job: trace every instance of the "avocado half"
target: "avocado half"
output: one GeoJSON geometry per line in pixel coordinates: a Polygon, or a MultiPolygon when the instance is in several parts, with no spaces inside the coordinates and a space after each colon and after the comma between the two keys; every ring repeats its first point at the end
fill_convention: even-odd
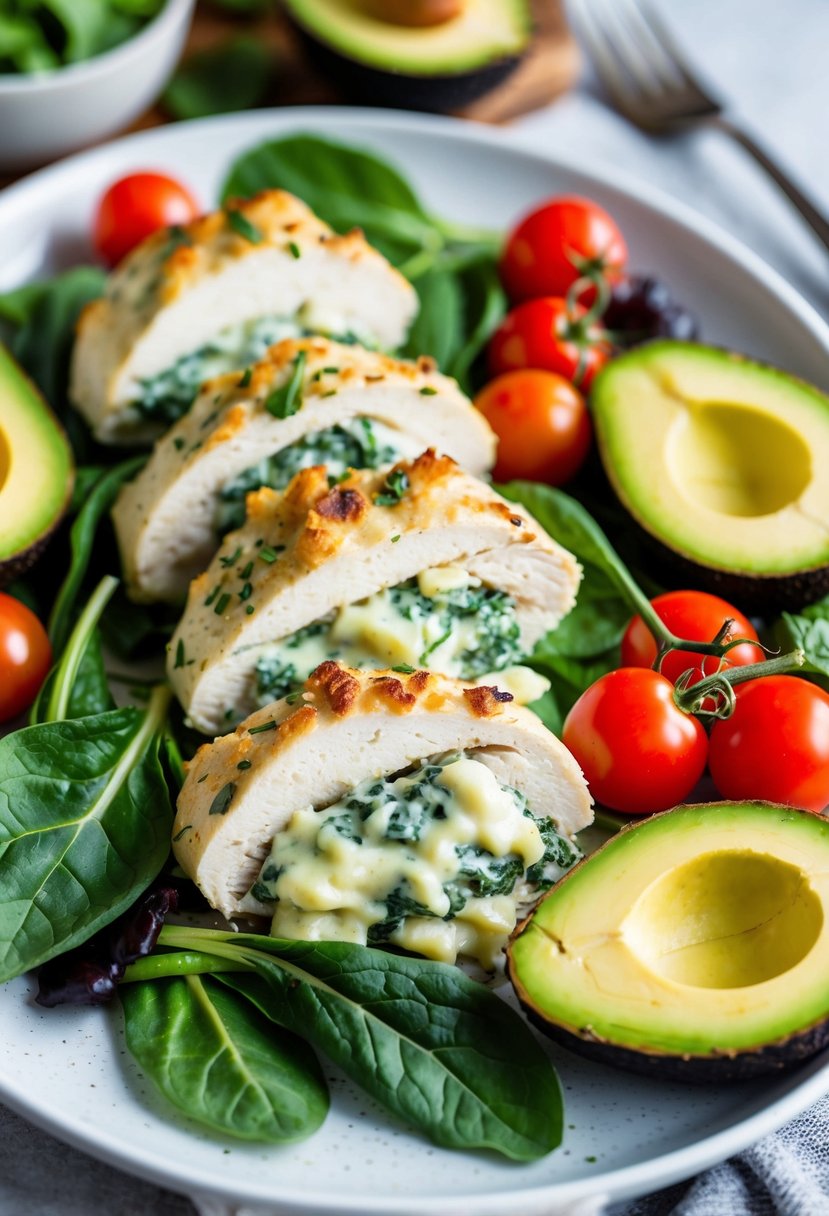
{"type": "Polygon", "coordinates": [[[532,30],[529,0],[466,0],[457,16],[431,26],[407,26],[379,17],[382,5],[364,0],[285,0],[284,8],[296,26],[311,57],[322,72],[355,97],[368,104],[440,112],[462,107],[496,86],[512,72],[529,46],[532,30]]]}
{"type": "Polygon", "coordinates": [[[18,577],[35,562],[68,507],[72,492],[74,476],[70,446],[61,427],[33,383],[29,380],[4,346],[0,345],[0,587],[18,577]]]}
{"type": "Polygon", "coordinates": [[[557,883],[515,932],[508,947],[508,972],[522,1006],[541,1029],[570,1049],[594,1059],[651,1076],[700,1082],[744,1079],[793,1065],[829,1044],[829,819],[772,803],[723,803],[679,807],[624,829],[557,883]]]}
{"type": "Polygon", "coordinates": [[[688,584],[706,588],[757,611],[786,607],[797,608],[829,593],[829,478],[824,474],[829,460],[829,397],[787,373],[729,352],[699,344],[665,340],[641,346],[612,360],[595,380],[590,400],[603,468],[618,498],[650,540],[668,571],[688,584]]]}

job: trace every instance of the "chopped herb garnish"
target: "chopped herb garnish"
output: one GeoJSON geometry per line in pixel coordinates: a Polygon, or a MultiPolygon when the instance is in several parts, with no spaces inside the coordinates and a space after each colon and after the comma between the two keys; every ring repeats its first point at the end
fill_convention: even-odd
{"type": "Polygon", "coordinates": [[[237,547],[235,551],[232,555],[220,558],[220,562],[223,567],[228,568],[234,565],[241,556],[243,551],[241,547],[237,547]]]}
{"type": "Polygon", "coordinates": [[[446,631],[425,649],[419,657],[419,663],[426,665],[430,656],[436,650],[445,642],[450,638],[452,631],[451,625],[446,631]]]}
{"type": "Polygon", "coordinates": [[[186,824],[181,828],[179,832],[175,834],[172,838],[173,843],[177,842],[183,837],[186,832],[193,830],[193,824],[186,824]]]}
{"type": "Polygon", "coordinates": [[[391,542],[392,544],[396,544],[401,538],[401,534],[397,534],[391,537],[391,542]]]}
{"type": "Polygon", "coordinates": [[[174,667],[174,669],[184,668],[185,664],[185,647],[182,639],[179,639],[176,648],[174,667]]]}
{"type": "Polygon", "coordinates": [[[249,728],[249,732],[251,735],[266,732],[277,729],[277,724],[275,720],[271,719],[271,720],[251,728],[249,728]]]}
{"type": "Polygon", "coordinates": [[[198,779],[197,783],[200,784],[204,782],[207,778],[209,774],[205,773],[198,779]]]}
{"type": "Polygon", "coordinates": [[[246,770],[251,768],[251,763],[249,760],[243,759],[236,766],[238,770],[246,770]]]}
{"type": "Polygon", "coordinates": [[[231,595],[227,593],[223,593],[219,598],[214,608],[214,613],[219,616],[223,615],[231,599],[231,595]]]}
{"type": "Polygon", "coordinates": [[[173,437],[173,444],[176,450],[180,451],[184,448],[185,444],[185,440],[179,436],[173,437]]]}
{"type": "Polygon", "coordinates": [[[273,391],[265,400],[265,409],[276,418],[285,419],[297,413],[302,403],[302,395],[301,391],[306,360],[306,353],[302,350],[294,361],[294,369],[289,379],[273,391]]]}
{"type": "Polygon", "coordinates": [[[250,598],[253,589],[252,585],[249,581],[245,582],[241,590],[238,594],[241,601],[245,601],[250,598]]]}
{"type": "Polygon", "coordinates": [[[286,703],[289,705],[294,705],[302,699],[304,693],[300,690],[298,690],[288,694],[285,699],[286,703]]]}
{"type": "Polygon", "coordinates": [[[260,244],[265,239],[262,231],[255,225],[239,210],[227,208],[225,212],[230,226],[236,234],[253,244],[260,244]]]}
{"type": "Polygon", "coordinates": [[[327,398],[332,397],[337,394],[338,390],[332,389],[321,394],[322,398],[327,398]]]}
{"type": "Polygon", "coordinates": [[[438,390],[433,387],[429,386],[422,386],[419,391],[420,395],[429,396],[436,395],[438,390]]]}
{"type": "Polygon", "coordinates": [[[245,611],[247,615],[251,615],[254,613],[255,609],[253,605],[249,603],[246,607],[245,611]]]}
{"type": "Polygon", "coordinates": [[[402,469],[393,469],[387,476],[383,485],[383,489],[374,498],[375,504],[379,506],[394,506],[398,504],[409,487],[409,477],[402,469]]]}
{"type": "Polygon", "coordinates": [[[238,388],[246,388],[250,385],[252,378],[252,367],[247,367],[244,372],[238,383],[238,388]]]}
{"type": "Polygon", "coordinates": [[[219,594],[221,588],[219,584],[217,584],[208,595],[204,601],[204,606],[210,606],[219,594]]]}
{"type": "Polygon", "coordinates": [[[232,707],[226,709],[224,713],[224,717],[225,721],[229,721],[233,719],[234,715],[234,711],[232,707]]]}
{"type": "Polygon", "coordinates": [[[410,675],[414,673],[416,669],[412,665],[403,663],[391,667],[391,670],[397,673],[410,675]]]}
{"type": "Polygon", "coordinates": [[[322,372],[328,374],[338,374],[341,368],[334,366],[327,366],[322,369],[322,372]]]}
{"type": "Polygon", "coordinates": [[[295,241],[290,241],[288,247],[292,255],[295,259],[299,259],[301,256],[301,251],[299,247],[295,241]]]}
{"type": "Polygon", "coordinates": [[[226,814],[228,810],[236,789],[236,785],[232,782],[228,782],[218,793],[212,801],[209,811],[209,815],[222,815],[226,814]]]}
{"type": "Polygon", "coordinates": [[[242,579],[248,579],[252,573],[254,566],[254,561],[250,560],[239,572],[239,574],[242,579]]]}
{"type": "Polygon", "coordinates": [[[269,565],[278,559],[279,553],[276,549],[269,546],[263,546],[260,550],[258,557],[269,565]]]}

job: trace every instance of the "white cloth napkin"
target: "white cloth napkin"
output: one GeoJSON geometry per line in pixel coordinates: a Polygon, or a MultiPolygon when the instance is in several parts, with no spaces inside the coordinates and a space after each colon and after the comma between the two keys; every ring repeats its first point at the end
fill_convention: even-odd
{"type": "MultiPolygon", "coordinates": [[[[698,133],[673,142],[652,141],[629,127],[600,102],[588,70],[580,88],[551,107],[522,120],[514,126],[515,138],[537,149],[564,152],[614,165],[662,187],[721,223],[769,261],[825,315],[829,315],[829,258],[775,189],[742,151],[716,132],[698,133]]],[[[819,0],[661,0],[678,38],[719,89],[829,213],[829,160],[826,131],[829,97],[826,57],[829,46],[829,1],[819,0]]],[[[733,1160],[691,1181],[611,1210],[616,1216],[829,1216],[829,1098],[799,1119],[733,1160]]],[[[194,1216],[197,1208],[187,1199],[125,1175],[61,1143],[0,1106],[0,1216],[90,1216],[94,1213],[117,1213],[122,1216],[194,1216]]],[[[222,1211],[221,1205],[211,1205],[210,1216],[222,1211]]]]}

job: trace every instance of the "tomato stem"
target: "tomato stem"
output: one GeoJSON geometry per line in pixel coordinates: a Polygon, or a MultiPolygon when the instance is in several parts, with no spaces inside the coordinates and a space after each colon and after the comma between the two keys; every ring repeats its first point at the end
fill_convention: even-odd
{"type": "MultiPolygon", "coordinates": [[[[675,703],[682,711],[705,719],[724,719],[730,717],[734,710],[736,702],[733,686],[748,681],[774,675],[787,673],[804,665],[805,655],[802,650],[796,649],[790,653],[753,664],[722,670],[691,684],[693,670],[683,673],[676,685],[674,696],[675,703]],[[704,708],[704,703],[709,699],[714,701],[713,708],[704,708]]],[[[694,649],[703,649],[695,644],[694,649]]]]}

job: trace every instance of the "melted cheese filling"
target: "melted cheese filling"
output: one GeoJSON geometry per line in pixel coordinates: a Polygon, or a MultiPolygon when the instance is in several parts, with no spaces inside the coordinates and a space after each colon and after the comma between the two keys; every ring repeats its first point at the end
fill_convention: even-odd
{"type": "Polygon", "coordinates": [[[462,953],[491,969],[516,923],[519,903],[553,884],[579,857],[578,849],[557,833],[551,819],[535,819],[519,791],[500,784],[490,769],[480,760],[463,753],[424,763],[407,776],[365,781],[328,808],[318,811],[310,807],[298,812],[277,836],[251,894],[259,903],[275,901],[272,935],[303,940],[337,940],[374,944],[386,942],[441,961],[452,962],[462,953]]]}
{"type": "Polygon", "coordinates": [[[222,489],[217,512],[217,529],[220,534],[241,527],[245,520],[245,500],[247,493],[265,486],[281,491],[300,470],[317,465],[326,465],[330,483],[334,484],[348,469],[378,468],[393,463],[402,457],[413,457],[420,452],[422,445],[405,434],[381,422],[365,417],[359,417],[307,435],[241,473],[222,489]]]}
{"type": "Polygon", "coordinates": [[[263,650],[256,665],[256,703],[261,706],[294,690],[324,659],[336,659],[352,667],[423,667],[457,678],[506,686],[500,673],[510,671],[508,690],[521,701],[534,700],[550,687],[548,682],[529,669],[514,666],[523,656],[514,601],[503,592],[486,587],[457,565],[425,570],[416,578],[339,609],[333,617],[318,621],[263,650]]]}

